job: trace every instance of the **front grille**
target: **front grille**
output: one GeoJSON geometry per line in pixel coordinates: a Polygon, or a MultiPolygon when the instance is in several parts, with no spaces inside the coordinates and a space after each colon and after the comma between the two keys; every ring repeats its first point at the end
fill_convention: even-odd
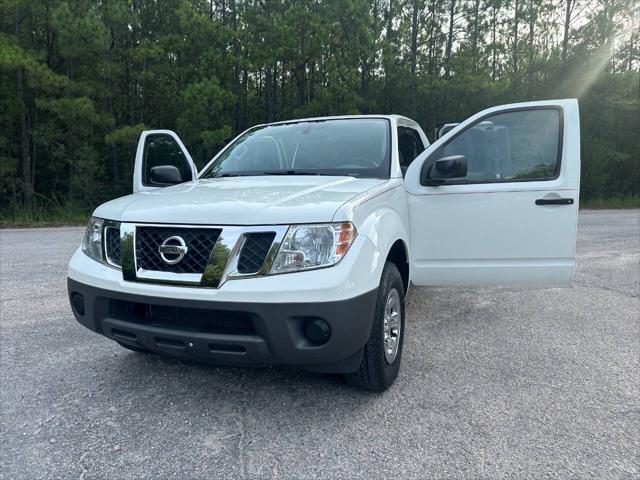
{"type": "Polygon", "coordinates": [[[202,274],[205,268],[212,250],[220,234],[220,229],[161,227],[146,227],[138,226],[136,232],[136,255],[138,268],[145,270],[180,273],[202,274]],[[183,259],[177,263],[172,265],[165,262],[160,255],[159,248],[164,241],[173,236],[178,236],[183,239],[188,249],[183,259]]]}
{"type": "Polygon", "coordinates": [[[237,269],[239,273],[246,274],[257,273],[262,267],[275,236],[275,232],[262,232],[247,234],[239,257],[237,269]]]}
{"type": "Polygon", "coordinates": [[[248,312],[236,311],[213,310],[168,306],[117,300],[110,300],[109,315],[113,318],[133,323],[168,329],[195,332],[237,335],[252,335],[256,333],[253,322],[254,315],[248,312]]]}
{"type": "Polygon", "coordinates": [[[119,228],[108,226],[105,229],[105,235],[106,257],[109,262],[118,266],[122,265],[121,264],[120,243],[120,232],[119,228]]]}

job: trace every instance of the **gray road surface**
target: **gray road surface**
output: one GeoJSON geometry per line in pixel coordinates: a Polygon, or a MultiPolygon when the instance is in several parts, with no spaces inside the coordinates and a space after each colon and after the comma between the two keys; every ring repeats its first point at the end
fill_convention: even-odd
{"type": "Polygon", "coordinates": [[[629,478],[640,477],[640,298],[640,213],[636,211],[581,211],[575,284],[572,289],[523,290],[515,289],[414,289],[411,296],[402,369],[394,388],[380,396],[350,389],[340,377],[277,369],[218,368],[132,353],[78,325],[71,315],[65,292],[66,262],[81,239],[82,228],[4,230],[0,232],[1,305],[0,340],[0,478],[355,478],[629,478]]]}

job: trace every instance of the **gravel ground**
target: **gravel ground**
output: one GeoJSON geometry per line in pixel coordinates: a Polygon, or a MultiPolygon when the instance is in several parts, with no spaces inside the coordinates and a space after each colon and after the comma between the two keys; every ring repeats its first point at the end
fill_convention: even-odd
{"type": "Polygon", "coordinates": [[[636,211],[581,211],[574,288],[532,291],[516,289],[413,289],[409,302],[403,363],[397,383],[381,396],[350,389],[340,377],[287,370],[218,368],[130,352],[76,324],[66,298],[66,263],[81,239],[82,228],[0,230],[1,315],[0,328],[0,478],[300,478],[515,478],[522,477],[601,478],[638,478],[640,474],[640,296],[640,213],[636,211]]]}

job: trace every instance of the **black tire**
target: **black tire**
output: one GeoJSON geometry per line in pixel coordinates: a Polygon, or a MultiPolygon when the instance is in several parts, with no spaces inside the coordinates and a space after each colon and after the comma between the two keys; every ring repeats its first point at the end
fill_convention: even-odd
{"type": "Polygon", "coordinates": [[[124,348],[137,353],[148,354],[154,354],[151,351],[140,347],[128,345],[120,342],[117,342],[120,346],[124,348]]]}
{"type": "Polygon", "coordinates": [[[392,263],[386,262],[383,271],[377,298],[372,327],[369,339],[363,350],[360,368],[355,372],[346,374],[346,379],[349,384],[358,388],[375,392],[382,392],[392,385],[398,374],[401,361],[405,324],[404,288],[401,276],[396,266],[392,263]],[[384,319],[386,303],[392,289],[396,289],[399,294],[400,307],[400,331],[397,352],[393,360],[390,364],[385,357],[384,344],[384,319]]]}

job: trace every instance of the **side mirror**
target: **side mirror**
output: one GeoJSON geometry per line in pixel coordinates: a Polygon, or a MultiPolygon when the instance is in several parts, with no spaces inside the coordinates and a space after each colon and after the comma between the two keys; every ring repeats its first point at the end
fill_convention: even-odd
{"type": "Polygon", "coordinates": [[[170,165],[163,165],[159,166],[151,167],[150,176],[151,181],[153,184],[164,185],[172,185],[181,183],[184,181],[180,172],[178,168],[174,166],[170,165]]]}
{"type": "Polygon", "coordinates": [[[466,177],[467,173],[467,161],[465,155],[452,155],[439,158],[436,162],[428,167],[426,163],[423,166],[421,174],[421,184],[428,186],[435,186],[444,184],[446,180],[466,177]]]}

